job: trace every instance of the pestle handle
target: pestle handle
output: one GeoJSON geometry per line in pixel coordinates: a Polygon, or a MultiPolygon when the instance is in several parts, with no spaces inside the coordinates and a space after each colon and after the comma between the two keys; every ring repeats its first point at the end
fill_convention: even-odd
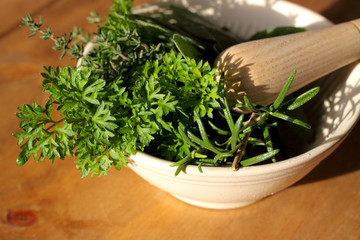
{"type": "Polygon", "coordinates": [[[360,58],[360,19],[317,30],[303,32],[272,38],[243,43],[231,47],[221,52],[215,61],[215,66],[219,72],[224,72],[226,96],[230,105],[240,102],[245,93],[251,102],[263,105],[269,105],[275,100],[281,89],[292,71],[296,69],[297,73],[289,92],[293,92],[314,81],[346,65],[356,61],[360,58]]]}

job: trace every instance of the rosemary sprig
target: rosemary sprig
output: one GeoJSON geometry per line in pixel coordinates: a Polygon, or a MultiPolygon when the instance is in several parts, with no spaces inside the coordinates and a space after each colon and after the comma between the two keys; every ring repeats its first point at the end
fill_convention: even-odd
{"type": "MultiPolygon", "coordinates": [[[[223,77],[220,82],[220,96],[219,103],[225,105],[219,110],[224,114],[221,114],[230,131],[220,129],[221,135],[228,139],[224,145],[219,145],[215,148],[210,141],[211,135],[207,133],[205,129],[213,129],[215,128],[213,123],[207,128],[203,124],[200,118],[197,118],[199,129],[202,140],[198,138],[192,133],[188,131],[185,137],[187,143],[192,146],[196,145],[196,150],[206,154],[205,160],[212,157],[213,161],[207,161],[206,166],[226,166],[232,162],[232,169],[237,170],[241,167],[253,165],[269,159],[276,163],[276,155],[280,149],[274,149],[269,129],[277,126],[276,118],[307,128],[311,128],[308,124],[298,119],[296,119],[288,115],[289,112],[300,107],[314,97],[319,90],[318,86],[299,96],[286,101],[284,100],[296,74],[296,69],[290,75],[274,103],[269,106],[261,106],[252,104],[246,96],[244,98],[244,104],[234,106],[237,107],[245,107],[252,113],[246,116],[248,119],[244,122],[245,114],[240,115],[234,124],[234,117],[230,110],[223,92],[223,77]],[[251,157],[247,151],[247,147],[249,143],[250,134],[255,131],[262,132],[263,139],[250,142],[253,146],[258,145],[264,146],[263,153],[251,157]],[[249,158],[242,159],[246,154],[249,158]],[[234,145],[236,147],[234,152],[234,145]]],[[[187,164],[194,164],[203,165],[203,161],[195,156],[190,157],[187,155],[186,161],[182,160],[181,169],[185,168],[187,164]]],[[[185,131],[182,127],[182,136],[185,131]]],[[[178,167],[177,174],[180,172],[178,167]]]]}

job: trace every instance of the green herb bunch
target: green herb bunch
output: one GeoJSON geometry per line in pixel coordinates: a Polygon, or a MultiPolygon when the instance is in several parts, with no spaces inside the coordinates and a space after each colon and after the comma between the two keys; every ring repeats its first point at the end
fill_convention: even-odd
{"type": "MultiPolygon", "coordinates": [[[[253,114],[234,114],[226,102],[222,77],[220,83],[215,80],[218,74],[211,66],[209,62],[217,52],[236,41],[227,39],[227,43],[220,42],[212,36],[219,35],[219,31],[204,25],[204,30],[210,33],[208,40],[200,39],[192,34],[181,31],[178,26],[168,27],[168,23],[161,23],[157,20],[142,16],[131,14],[132,1],[124,0],[115,0],[104,23],[93,36],[83,33],[81,29],[75,28],[70,35],[55,38],[50,28],[43,30],[42,19],[37,24],[29,15],[23,19],[23,26],[30,27],[32,37],[39,32],[41,38],[54,40],[54,49],[62,51],[61,57],[68,53],[81,63],[76,67],[44,67],[45,71],[42,75],[44,92],[50,96],[44,107],[36,103],[23,105],[17,114],[22,131],[14,134],[18,139],[21,151],[17,160],[18,165],[24,165],[31,157],[35,160],[42,161],[47,158],[53,162],[56,158],[63,159],[68,156],[76,157],[76,166],[81,172],[81,176],[104,175],[113,166],[118,170],[127,165],[127,158],[140,150],[176,162],[171,166],[178,166],[176,175],[189,164],[193,164],[211,166],[223,166],[232,165],[234,169],[240,166],[247,166],[269,159],[274,159],[279,150],[274,150],[268,129],[278,124],[271,119],[278,118],[309,128],[307,124],[288,115],[289,111],[297,108],[315,96],[319,89],[314,89],[292,100],[284,101],[285,95],[296,73],[293,73],[275,103],[268,108],[251,104],[245,96],[245,105],[236,107],[247,107],[253,114]],[[246,151],[248,145],[262,147],[264,152],[253,156],[246,151]],[[250,133],[256,130],[263,133],[262,139],[250,138],[250,133]],[[88,53],[84,53],[84,46],[91,40],[93,47],[88,53]],[[60,117],[52,116],[55,110],[60,113],[60,117]],[[222,126],[228,126],[225,130],[222,126]]],[[[101,22],[100,16],[93,12],[88,20],[97,23],[101,22]]],[[[193,14],[188,13],[188,19],[197,19],[193,14]]]]}

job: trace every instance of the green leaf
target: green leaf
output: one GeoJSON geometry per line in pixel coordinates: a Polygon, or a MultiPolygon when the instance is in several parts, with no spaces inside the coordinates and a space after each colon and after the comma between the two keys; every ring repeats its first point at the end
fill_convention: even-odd
{"type": "Polygon", "coordinates": [[[232,132],[231,141],[231,147],[232,151],[235,151],[237,147],[237,143],[239,139],[239,135],[241,128],[243,124],[244,114],[241,114],[238,118],[234,126],[234,131],[232,132]]]}
{"type": "Polygon", "coordinates": [[[147,127],[142,127],[138,125],[137,124],[136,129],[137,133],[139,137],[140,142],[145,145],[147,145],[155,138],[151,135],[155,133],[156,132],[152,129],[147,127]]]}
{"type": "Polygon", "coordinates": [[[173,41],[174,41],[176,46],[181,53],[186,57],[192,59],[199,59],[202,55],[201,51],[199,49],[195,43],[190,39],[185,37],[178,34],[174,34],[173,37],[173,41]]]}
{"type": "Polygon", "coordinates": [[[261,162],[271,158],[275,156],[279,151],[278,149],[262,154],[259,155],[251,158],[245,159],[241,161],[240,160],[240,165],[244,167],[246,166],[250,166],[261,162]]]}
{"type": "Polygon", "coordinates": [[[182,165],[179,165],[175,172],[174,176],[178,176],[179,173],[184,169],[186,169],[184,168],[188,165],[184,164],[180,164],[182,165]]]}
{"type": "Polygon", "coordinates": [[[220,99],[220,100],[223,105],[223,113],[227,123],[231,132],[234,132],[235,124],[233,119],[232,116],[230,109],[227,103],[227,101],[225,97],[225,96],[220,99]]]}
{"type": "MultiPolygon", "coordinates": [[[[268,152],[272,152],[274,150],[273,148],[273,144],[270,136],[269,127],[267,126],[265,126],[263,130],[263,134],[265,145],[267,149],[268,152]]],[[[276,162],[276,161],[275,157],[272,157],[272,162],[276,162]]]]}
{"type": "Polygon", "coordinates": [[[105,80],[101,79],[99,79],[97,80],[89,86],[85,88],[85,89],[82,93],[82,95],[83,99],[95,105],[100,105],[100,101],[98,99],[98,93],[103,90],[104,87],[106,83],[105,80]]]}
{"type": "Polygon", "coordinates": [[[250,137],[248,139],[248,143],[253,145],[260,146],[265,146],[265,144],[263,140],[261,139],[250,137]]]}
{"type": "Polygon", "coordinates": [[[25,149],[23,149],[18,156],[18,158],[16,160],[16,165],[18,166],[22,166],[29,160],[30,156],[29,152],[24,150],[25,149]]]}
{"type": "Polygon", "coordinates": [[[280,106],[285,98],[290,87],[294,79],[296,74],[296,70],[293,70],[291,74],[284,85],[278,96],[274,102],[271,106],[270,109],[273,111],[277,110],[280,106]]]}
{"type": "Polygon", "coordinates": [[[100,23],[101,21],[101,17],[100,19],[99,13],[98,15],[95,11],[91,11],[90,14],[89,18],[88,16],[87,19],[89,23],[100,23]]]}
{"type": "Polygon", "coordinates": [[[296,124],[303,127],[307,129],[311,129],[311,126],[308,124],[298,119],[295,119],[287,115],[277,112],[271,112],[270,115],[277,118],[290,122],[294,124],[296,124]]]}
{"type": "Polygon", "coordinates": [[[244,95],[244,99],[245,107],[251,112],[255,113],[259,113],[259,111],[255,108],[254,104],[252,104],[246,95],[244,95]]]}
{"type": "Polygon", "coordinates": [[[168,115],[170,111],[171,112],[174,112],[175,110],[176,104],[177,106],[178,101],[174,101],[174,96],[170,96],[172,95],[169,93],[168,93],[165,98],[159,99],[159,101],[153,104],[157,104],[158,105],[157,112],[160,117],[164,115],[168,115]]]}
{"type": "Polygon", "coordinates": [[[191,146],[196,149],[199,149],[199,146],[189,139],[190,138],[186,135],[185,130],[186,132],[185,128],[181,122],[178,127],[178,130],[182,138],[185,142],[191,146]]]}
{"type": "Polygon", "coordinates": [[[211,128],[217,132],[217,133],[221,135],[225,135],[225,136],[230,134],[230,131],[225,130],[221,129],[215,125],[215,124],[210,121],[208,121],[209,124],[211,128]]]}
{"type": "Polygon", "coordinates": [[[106,108],[106,105],[104,101],[103,101],[97,109],[95,113],[92,117],[92,121],[98,125],[99,127],[108,129],[108,130],[112,131],[119,127],[118,126],[118,125],[112,122],[112,121],[116,120],[116,118],[112,116],[110,110],[106,108]]]}
{"type": "Polygon", "coordinates": [[[210,141],[207,135],[207,133],[200,117],[196,111],[194,111],[194,115],[196,119],[196,121],[198,125],[199,131],[202,138],[203,139],[199,141],[199,139],[189,132],[188,133],[189,139],[195,142],[201,146],[202,147],[212,151],[215,153],[219,154],[221,153],[210,141]]]}
{"type": "Polygon", "coordinates": [[[290,100],[288,107],[287,105],[287,110],[289,110],[291,111],[296,109],[300,107],[316,96],[319,91],[320,91],[320,87],[315,87],[302,94],[294,99],[290,100]]]}
{"type": "Polygon", "coordinates": [[[233,153],[227,152],[223,152],[225,153],[220,153],[215,156],[213,162],[216,163],[220,160],[221,160],[228,157],[232,157],[233,155],[233,153]]]}
{"type": "Polygon", "coordinates": [[[307,29],[303,28],[296,27],[290,26],[282,26],[280,27],[272,28],[264,30],[255,34],[251,37],[250,36],[249,41],[257,40],[260,39],[269,38],[273,37],[286,35],[295,33],[307,31],[307,29]]]}
{"type": "Polygon", "coordinates": [[[213,152],[218,154],[223,153],[221,152],[217,149],[210,143],[206,141],[206,142],[200,139],[193,134],[191,132],[187,131],[187,135],[189,139],[193,142],[197,144],[201,147],[209,150],[213,152]]]}
{"type": "Polygon", "coordinates": [[[184,158],[176,162],[171,164],[170,167],[179,166],[185,166],[189,164],[189,162],[193,160],[193,156],[195,152],[196,151],[193,151],[190,153],[184,158]]]}
{"type": "Polygon", "coordinates": [[[75,136],[77,133],[72,129],[72,125],[67,123],[65,120],[62,125],[63,126],[58,127],[57,125],[56,128],[55,128],[58,133],[68,136],[75,136]]]}

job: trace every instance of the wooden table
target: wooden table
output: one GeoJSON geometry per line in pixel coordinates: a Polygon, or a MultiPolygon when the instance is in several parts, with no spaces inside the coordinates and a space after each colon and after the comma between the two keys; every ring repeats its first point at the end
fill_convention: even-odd
{"type": "MultiPolygon", "coordinates": [[[[15,118],[16,107],[34,100],[43,104],[45,99],[42,93],[40,72],[43,65],[57,66],[59,54],[51,49],[52,43],[42,41],[36,38],[25,40],[28,30],[19,28],[20,18],[29,12],[34,16],[42,15],[48,24],[53,27],[53,31],[60,34],[72,30],[73,25],[81,26],[90,31],[95,31],[94,26],[87,24],[86,17],[91,10],[95,10],[102,15],[106,13],[112,0],[0,0],[0,7],[0,106],[0,240],[29,239],[51,240],[56,239],[146,239],[252,239],[327,239],[360,239],[360,160],[358,152],[360,148],[360,124],[357,125],[344,143],[312,172],[297,184],[271,197],[245,208],[230,210],[211,210],[194,207],[179,201],[150,185],[129,170],[111,171],[107,177],[81,179],[72,159],[56,161],[52,166],[49,161],[38,163],[31,161],[22,167],[15,166],[15,160],[19,152],[15,138],[10,135],[17,131],[19,121],[15,118]]],[[[297,3],[321,13],[334,22],[339,22],[360,17],[360,0],[292,0],[297,3]]],[[[71,63],[69,59],[65,59],[61,64],[71,63]]],[[[135,1],[138,4],[145,1],[135,1]]]]}

